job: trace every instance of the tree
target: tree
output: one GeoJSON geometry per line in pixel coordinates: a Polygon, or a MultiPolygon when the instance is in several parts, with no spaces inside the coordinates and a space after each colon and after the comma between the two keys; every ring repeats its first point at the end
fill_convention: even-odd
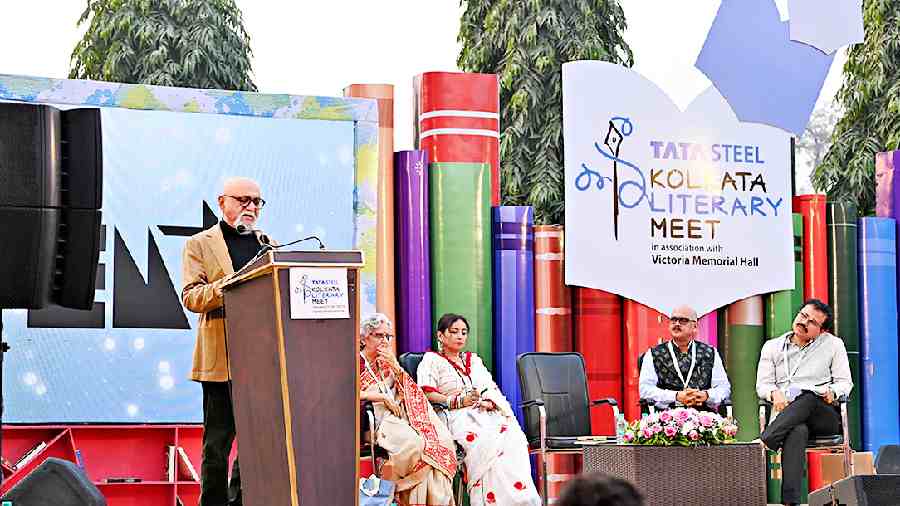
{"type": "Polygon", "coordinates": [[[249,37],[244,28],[240,11],[233,0],[89,0],[77,24],[90,22],[86,32],[73,51],[70,78],[209,89],[257,91],[250,77],[251,71],[249,37]]]}
{"type": "Polygon", "coordinates": [[[812,168],[818,167],[823,161],[826,154],[832,143],[832,135],[840,112],[830,103],[814,111],[803,134],[798,140],[796,146],[798,151],[800,151],[807,157],[812,168]]]}
{"type": "Polygon", "coordinates": [[[798,181],[798,192],[803,193],[811,190],[807,185],[807,175],[811,175],[812,171],[822,163],[826,154],[832,143],[832,135],[840,113],[835,104],[831,102],[822,106],[814,111],[802,136],[797,140],[796,147],[798,154],[798,163],[802,162],[805,169],[802,186],[798,181]]]}
{"type": "Polygon", "coordinates": [[[459,67],[466,71],[498,74],[500,83],[501,123],[501,194],[504,205],[531,205],[535,208],[535,223],[562,223],[564,216],[564,184],[562,118],[562,63],[583,59],[601,60],[632,66],[633,54],[622,36],[626,26],[624,13],[617,0],[464,0],[465,4],[459,36],[462,48],[458,61],[459,67]]]}
{"type": "Polygon", "coordinates": [[[856,203],[861,215],[873,213],[875,189],[874,159],[877,152],[898,149],[900,145],[900,3],[888,0],[865,0],[863,8],[865,41],[850,48],[844,70],[844,82],[836,97],[845,112],[837,124],[832,137],[832,145],[821,164],[817,167],[813,176],[813,185],[817,190],[824,191],[832,198],[856,203]]]}

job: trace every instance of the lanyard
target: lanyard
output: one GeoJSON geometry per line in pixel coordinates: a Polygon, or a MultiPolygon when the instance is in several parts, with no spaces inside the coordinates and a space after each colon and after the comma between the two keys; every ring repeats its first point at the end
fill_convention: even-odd
{"type": "Polygon", "coordinates": [[[673,362],[674,368],[685,389],[687,389],[693,373],[696,363],[696,345],[694,345],[692,340],[689,345],[691,348],[691,363],[686,380],[681,371],[679,363],[673,347],[671,339],[668,343],[668,349],[673,362]]]}
{"type": "Polygon", "coordinates": [[[802,364],[803,360],[807,355],[811,347],[818,339],[811,342],[802,348],[802,354],[799,358],[792,372],[789,365],[787,349],[789,348],[791,344],[790,335],[787,339],[787,343],[783,347],[782,351],[786,372],[786,379],[789,386],[792,382],[793,378],[796,374],[802,364]]]}
{"type": "Polygon", "coordinates": [[[366,370],[373,376],[380,392],[387,395],[391,395],[390,389],[384,384],[380,375],[375,373],[370,365],[369,361],[366,358],[363,353],[360,353],[360,357],[363,359],[365,366],[366,370]]]}

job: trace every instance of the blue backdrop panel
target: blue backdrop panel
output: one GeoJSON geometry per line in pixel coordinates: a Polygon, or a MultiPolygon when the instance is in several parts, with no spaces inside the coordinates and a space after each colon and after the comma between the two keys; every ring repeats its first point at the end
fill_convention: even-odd
{"type": "Polygon", "coordinates": [[[900,407],[898,403],[898,331],[897,320],[896,247],[895,219],[868,217],[859,219],[859,287],[862,373],[861,377],[862,385],[855,386],[856,394],[861,390],[863,402],[862,430],[864,450],[876,451],[884,444],[897,444],[900,439],[900,407]]]}
{"type": "Polygon", "coordinates": [[[3,310],[4,338],[12,346],[3,371],[5,423],[147,423],[202,422],[201,385],[188,380],[198,316],[183,309],[180,299],[182,280],[182,253],[187,237],[218,222],[217,197],[227,176],[248,176],[258,181],[267,204],[260,214],[260,227],[281,244],[311,234],[319,235],[330,249],[351,249],[354,241],[354,123],[347,121],[297,120],[104,108],[101,113],[103,138],[103,225],[105,232],[100,258],[95,313],[89,322],[51,311],[3,310]]]}
{"type": "Polygon", "coordinates": [[[522,420],[521,409],[517,407],[521,399],[516,366],[516,355],[534,350],[535,339],[534,334],[535,324],[533,266],[534,261],[533,208],[526,206],[500,206],[492,208],[492,229],[494,260],[493,286],[494,300],[494,367],[496,381],[512,406],[521,424],[522,420]]]}

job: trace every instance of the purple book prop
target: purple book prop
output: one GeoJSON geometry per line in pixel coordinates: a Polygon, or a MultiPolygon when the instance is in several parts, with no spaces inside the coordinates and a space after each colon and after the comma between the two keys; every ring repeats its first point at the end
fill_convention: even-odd
{"type": "Polygon", "coordinates": [[[395,186],[395,229],[397,328],[397,353],[412,352],[424,352],[431,349],[431,313],[430,278],[428,161],[426,152],[419,150],[394,152],[395,186]]]}

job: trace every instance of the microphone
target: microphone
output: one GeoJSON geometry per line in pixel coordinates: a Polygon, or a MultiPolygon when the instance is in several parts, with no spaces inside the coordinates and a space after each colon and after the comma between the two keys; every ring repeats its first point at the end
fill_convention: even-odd
{"type": "Polygon", "coordinates": [[[274,246],[275,249],[296,244],[307,241],[311,240],[315,240],[318,244],[320,250],[327,249],[321,239],[314,235],[312,235],[307,237],[290,242],[282,245],[274,246]]]}
{"type": "Polygon", "coordinates": [[[241,235],[246,235],[252,232],[253,230],[249,227],[242,223],[238,223],[235,227],[236,232],[241,235]]]}
{"type": "MultiPolygon", "coordinates": [[[[267,251],[274,250],[311,240],[315,240],[318,244],[321,251],[327,249],[321,239],[313,235],[284,244],[280,244],[276,245],[272,244],[271,239],[265,234],[258,230],[253,229],[252,232],[256,234],[257,239],[262,246],[258,253],[249,261],[236,271],[236,274],[240,274],[248,267],[264,255],[267,251]]],[[[244,226],[246,230],[250,230],[242,224],[238,226],[244,226]]]]}

